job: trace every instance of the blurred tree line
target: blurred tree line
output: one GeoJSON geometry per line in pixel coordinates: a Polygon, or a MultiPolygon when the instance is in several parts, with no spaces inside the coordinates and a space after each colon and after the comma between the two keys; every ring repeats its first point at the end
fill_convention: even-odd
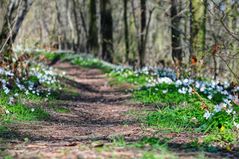
{"type": "Polygon", "coordinates": [[[173,66],[179,73],[186,69],[201,75],[212,75],[213,78],[228,77],[238,80],[237,71],[239,69],[238,62],[239,48],[238,50],[239,36],[239,0],[124,0],[120,1],[114,0],[1,0],[0,5],[0,14],[3,15],[0,19],[0,44],[1,52],[10,47],[35,48],[42,48],[52,50],[71,50],[77,52],[92,54],[105,60],[110,62],[131,65],[135,67],[152,66],[173,66]]]}

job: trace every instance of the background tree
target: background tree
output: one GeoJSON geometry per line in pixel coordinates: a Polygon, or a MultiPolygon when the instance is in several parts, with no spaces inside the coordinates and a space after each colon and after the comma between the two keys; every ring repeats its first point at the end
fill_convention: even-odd
{"type": "Polygon", "coordinates": [[[24,19],[30,8],[33,2],[32,0],[12,0],[8,2],[8,5],[7,12],[4,16],[4,20],[1,33],[0,34],[0,45],[1,51],[3,51],[7,48],[11,47],[11,46],[15,40],[16,37],[24,19]]]}
{"type": "Polygon", "coordinates": [[[109,0],[102,0],[100,1],[100,5],[101,23],[101,27],[102,45],[102,59],[103,59],[109,62],[113,62],[113,21],[112,14],[111,1],[109,0]]]}
{"type": "Polygon", "coordinates": [[[89,5],[89,29],[87,45],[89,49],[89,51],[95,53],[95,54],[98,53],[99,48],[98,39],[98,34],[97,19],[97,15],[96,0],[90,0],[89,5]]]}
{"type": "Polygon", "coordinates": [[[180,27],[179,29],[180,23],[180,16],[178,14],[177,8],[178,4],[177,0],[171,0],[171,36],[172,54],[172,58],[175,64],[180,66],[182,62],[182,53],[181,38],[180,27]]]}
{"type": "Polygon", "coordinates": [[[141,68],[145,66],[144,60],[145,56],[145,42],[146,38],[145,40],[146,28],[146,17],[147,19],[146,14],[147,10],[146,3],[147,0],[140,0],[141,18],[140,36],[140,40],[139,53],[139,64],[141,68]]]}
{"type": "Polygon", "coordinates": [[[204,62],[203,73],[213,75],[216,69],[216,73],[223,72],[220,76],[228,76],[227,65],[233,70],[239,70],[238,61],[239,57],[238,50],[238,35],[239,31],[238,26],[238,7],[239,1],[223,0],[189,0],[185,1],[181,0],[160,1],[156,0],[125,0],[121,1],[99,0],[57,0],[51,1],[47,0],[35,1],[30,7],[26,15],[23,10],[25,2],[30,2],[30,0],[2,0],[0,4],[0,11],[1,15],[8,16],[12,15],[11,18],[0,17],[1,40],[1,45],[5,42],[9,31],[9,24],[13,25],[13,19],[17,17],[24,17],[20,28],[7,42],[14,43],[14,47],[19,45],[23,48],[43,48],[47,50],[55,46],[59,49],[73,51],[79,53],[97,54],[107,61],[113,61],[116,63],[127,63],[133,66],[137,65],[142,67],[146,65],[155,66],[161,65],[159,61],[165,61],[166,66],[174,66],[175,61],[180,61],[183,65],[188,63],[187,58],[191,60],[193,55],[199,60],[204,62]],[[212,56],[211,51],[216,42],[220,45],[219,54],[212,56]],[[17,7],[20,1],[22,1],[20,7],[17,7]],[[19,16],[23,12],[25,16],[19,16]],[[2,29],[3,22],[5,27],[2,29]]]}
{"type": "Polygon", "coordinates": [[[206,24],[207,26],[207,13],[208,7],[207,7],[208,5],[207,0],[203,0],[203,5],[204,9],[203,14],[202,27],[201,25],[202,29],[202,50],[205,55],[206,47],[206,40],[207,28],[206,24]]]}
{"type": "Polygon", "coordinates": [[[127,19],[128,15],[128,10],[127,5],[128,7],[127,3],[128,5],[128,0],[124,0],[124,27],[125,43],[125,62],[128,63],[129,59],[129,37],[128,22],[128,17],[127,19]]]}
{"type": "Polygon", "coordinates": [[[191,60],[193,56],[197,56],[201,54],[198,53],[203,51],[202,47],[204,47],[202,44],[204,40],[203,40],[205,33],[205,29],[203,29],[204,15],[205,10],[204,9],[204,3],[200,0],[190,0],[189,8],[190,12],[190,60],[191,60]]]}

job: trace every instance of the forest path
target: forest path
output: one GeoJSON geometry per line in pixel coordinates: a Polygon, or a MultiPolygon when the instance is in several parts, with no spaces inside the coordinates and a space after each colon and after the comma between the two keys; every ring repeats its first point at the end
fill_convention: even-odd
{"type": "Polygon", "coordinates": [[[97,69],[80,68],[67,63],[63,63],[59,62],[54,67],[60,71],[59,73],[65,72],[66,74],[62,82],[71,87],[76,94],[68,93],[63,90],[60,94],[59,99],[52,103],[47,103],[43,102],[43,107],[47,109],[54,104],[56,109],[58,107],[70,111],[68,112],[58,112],[50,111],[50,116],[48,120],[27,123],[25,122],[10,124],[13,139],[8,140],[7,152],[17,158],[31,158],[35,157],[44,158],[108,158],[120,156],[120,158],[134,158],[139,155],[137,152],[126,149],[112,150],[116,152],[108,151],[100,153],[96,151],[95,147],[101,147],[111,142],[114,137],[123,136],[128,140],[133,140],[137,139],[145,133],[142,129],[138,121],[126,114],[131,110],[141,109],[140,107],[129,103],[130,94],[124,93],[110,86],[108,82],[107,76],[97,69]]]}
{"type": "MultiPolygon", "coordinates": [[[[147,151],[151,151],[151,148],[147,146],[141,149],[134,147],[120,147],[111,142],[116,137],[123,136],[126,142],[136,141],[143,137],[148,137],[155,136],[154,129],[143,127],[139,121],[127,112],[133,111],[142,112],[151,108],[130,102],[130,94],[125,93],[109,85],[109,78],[98,69],[92,69],[82,68],[66,63],[59,62],[54,67],[61,71],[58,73],[66,72],[63,82],[69,86],[75,94],[70,93],[65,90],[61,92],[59,98],[52,103],[43,101],[39,104],[50,112],[50,118],[44,121],[28,122],[22,122],[10,124],[11,134],[6,138],[5,145],[2,145],[6,153],[17,158],[73,158],[132,158],[141,158],[147,151]],[[64,108],[68,112],[58,112],[47,109],[53,106],[56,108],[64,108]]],[[[179,134],[175,133],[167,134],[159,134],[158,138],[173,138],[172,142],[176,144],[171,146],[173,146],[176,154],[179,158],[193,158],[199,153],[195,152],[186,152],[179,146],[195,140],[198,136],[193,134],[188,135],[184,133],[179,134]]],[[[159,154],[163,153],[163,158],[172,158],[171,152],[166,152],[156,151],[155,153],[159,154]]],[[[218,154],[207,154],[207,156],[218,158],[218,154]]]]}

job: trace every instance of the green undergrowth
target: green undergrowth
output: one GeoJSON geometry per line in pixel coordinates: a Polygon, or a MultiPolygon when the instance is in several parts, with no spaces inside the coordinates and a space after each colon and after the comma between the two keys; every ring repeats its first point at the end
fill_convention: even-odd
{"type": "Polygon", "coordinates": [[[216,153],[220,150],[219,149],[213,146],[208,146],[208,145],[203,143],[203,144],[199,143],[197,139],[195,139],[195,141],[188,143],[177,144],[172,142],[170,138],[166,138],[162,139],[155,137],[143,137],[140,139],[136,141],[127,141],[123,136],[120,136],[113,138],[113,146],[116,147],[133,148],[141,151],[143,159],[154,158],[178,158],[178,151],[180,150],[184,150],[182,154],[186,155],[187,157],[187,153],[191,154],[191,152],[195,153],[194,156],[196,158],[208,158],[204,155],[209,152],[212,153],[216,153]]]}
{"type": "Polygon", "coordinates": [[[26,104],[29,102],[38,102],[42,100],[43,100],[43,98],[33,94],[26,95],[24,94],[20,94],[19,92],[19,96],[15,98],[13,104],[9,104],[8,97],[3,93],[2,92],[0,96],[1,98],[0,104],[1,106],[3,111],[1,115],[1,120],[5,122],[24,121],[35,121],[47,119],[49,115],[45,110],[40,107],[31,107],[26,104]]]}
{"type": "Polygon", "coordinates": [[[109,75],[115,82],[116,83],[122,84],[123,83],[128,83],[133,84],[137,86],[141,86],[145,85],[150,78],[153,78],[149,75],[143,74],[144,73],[140,74],[136,74],[132,69],[125,69],[121,71],[114,71],[113,69],[113,71],[109,73],[109,75]]]}
{"type": "Polygon", "coordinates": [[[108,74],[111,79],[112,80],[110,82],[114,85],[118,85],[126,83],[130,83],[139,86],[144,85],[149,80],[150,76],[142,73],[143,74],[135,74],[133,70],[131,69],[123,69],[122,72],[114,71],[114,66],[99,59],[93,57],[86,54],[82,54],[62,53],[48,52],[44,52],[40,54],[42,54],[50,61],[60,60],[62,61],[69,62],[75,65],[85,68],[95,68],[100,70],[103,72],[108,74]]]}
{"type": "MultiPolygon", "coordinates": [[[[211,109],[214,107],[215,101],[208,100],[207,98],[202,95],[199,97],[194,94],[190,95],[186,94],[180,94],[174,85],[160,84],[150,88],[144,87],[139,90],[135,90],[133,93],[133,97],[135,100],[145,104],[148,104],[156,106],[156,111],[149,111],[145,117],[143,121],[146,125],[166,130],[170,132],[182,132],[203,133],[206,137],[204,138],[206,143],[214,142],[218,142],[231,143],[236,142],[237,138],[237,132],[232,128],[233,126],[232,117],[228,116],[226,112],[214,115],[214,119],[205,119],[204,114],[206,109],[211,109]],[[203,107],[206,103],[207,108],[203,107]]],[[[214,97],[218,99],[222,97],[220,97],[214,97]]]]}
{"type": "Polygon", "coordinates": [[[145,104],[152,104],[157,107],[157,111],[149,111],[146,116],[144,121],[147,125],[159,128],[163,128],[172,131],[170,132],[192,131],[199,127],[200,127],[201,123],[205,122],[205,119],[203,117],[204,112],[201,108],[201,103],[195,95],[190,96],[185,94],[185,95],[178,93],[174,85],[161,84],[154,87],[149,87],[151,88],[144,87],[141,89],[133,92],[133,96],[135,100],[145,104]]]}
{"type": "Polygon", "coordinates": [[[121,148],[126,149],[130,149],[136,152],[137,152],[137,154],[141,156],[140,159],[151,159],[166,158],[170,158],[175,159],[173,158],[178,158],[176,154],[172,151],[169,150],[167,143],[159,142],[160,141],[156,142],[158,143],[151,141],[151,138],[143,138],[137,141],[131,142],[133,141],[128,141],[122,136],[116,136],[112,138],[112,143],[108,145],[105,145],[101,147],[96,148],[97,152],[110,152],[113,154],[115,153],[115,149],[117,153],[117,149],[121,148]]]}
{"type": "Polygon", "coordinates": [[[96,68],[101,70],[105,73],[109,73],[112,69],[112,68],[108,63],[104,62],[103,61],[86,54],[82,54],[64,53],[46,52],[43,53],[43,54],[48,60],[52,61],[59,60],[69,62],[75,65],[82,66],[80,67],[87,68],[96,68]]]}
{"type": "MultiPolygon", "coordinates": [[[[149,127],[153,127],[164,131],[182,133],[186,132],[195,133],[199,133],[204,135],[204,142],[208,144],[212,142],[221,143],[225,145],[229,143],[234,144],[237,140],[238,133],[234,128],[232,116],[229,115],[225,112],[221,112],[214,115],[213,119],[209,119],[207,120],[204,116],[206,109],[213,110],[216,104],[222,101],[225,96],[221,94],[216,94],[210,101],[204,94],[200,93],[197,95],[193,93],[191,95],[187,93],[185,94],[179,93],[178,88],[173,84],[168,84],[164,83],[149,87],[145,86],[149,80],[154,76],[136,73],[129,69],[125,69],[121,71],[112,71],[110,74],[114,79],[120,83],[126,82],[135,84],[139,89],[132,90],[132,97],[135,102],[139,102],[143,104],[153,106],[157,109],[153,111],[147,111],[144,116],[140,115],[136,116],[149,127]]],[[[234,105],[234,111],[239,112],[238,106],[234,105]]],[[[237,121],[239,119],[234,119],[237,121]]]]}
{"type": "Polygon", "coordinates": [[[61,84],[61,89],[59,89],[55,88],[55,85],[49,85],[47,89],[43,89],[39,95],[34,94],[30,92],[26,95],[25,93],[20,91],[17,89],[13,90],[10,94],[6,95],[2,90],[0,93],[0,99],[1,97],[0,104],[1,111],[0,114],[0,121],[4,122],[25,121],[37,121],[44,120],[48,119],[49,115],[47,109],[51,109],[56,112],[61,113],[69,113],[70,111],[69,109],[64,107],[60,107],[57,102],[58,99],[59,101],[64,94],[65,94],[74,99],[78,97],[80,95],[79,94],[72,86],[65,84],[63,80],[61,84]],[[9,97],[12,97],[10,96],[14,97],[12,103],[9,103],[9,97]],[[49,88],[51,89],[50,94],[49,93],[49,88]],[[49,104],[43,104],[47,102],[49,104]],[[54,103],[52,104],[50,106],[50,103],[54,103]]]}
{"type": "Polygon", "coordinates": [[[54,109],[54,110],[59,113],[70,113],[70,110],[66,108],[61,107],[59,108],[60,107],[54,109]]]}

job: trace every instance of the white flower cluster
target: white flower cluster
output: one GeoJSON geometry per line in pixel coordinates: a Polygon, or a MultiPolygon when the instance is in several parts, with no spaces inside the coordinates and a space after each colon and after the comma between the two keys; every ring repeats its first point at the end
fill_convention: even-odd
{"type": "MultiPolygon", "coordinates": [[[[203,116],[207,119],[211,118],[214,115],[219,112],[224,111],[229,115],[232,115],[234,124],[234,126],[238,128],[239,130],[239,123],[236,123],[234,119],[235,119],[236,113],[233,109],[233,101],[239,101],[238,96],[234,95],[239,92],[239,87],[231,88],[229,90],[230,84],[226,80],[223,84],[218,81],[213,80],[209,82],[208,81],[204,81],[192,79],[184,78],[186,79],[176,79],[176,75],[174,71],[170,69],[163,69],[150,67],[146,67],[142,69],[134,71],[133,71],[129,68],[119,67],[114,70],[114,71],[119,73],[125,77],[128,77],[129,75],[136,74],[134,75],[138,76],[141,74],[152,75],[152,76],[148,78],[148,82],[145,87],[153,87],[159,84],[174,84],[180,94],[187,94],[192,95],[193,89],[194,89],[198,92],[204,95],[210,100],[212,100],[215,96],[219,94],[224,97],[222,102],[215,105],[213,111],[206,110],[203,116]],[[124,71],[127,69],[129,71],[124,71]]],[[[169,90],[163,90],[162,93],[166,94],[169,90]]]]}
{"type": "MultiPolygon", "coordinates": [[[[26,78],[28,77],[24,77],[20,79],[10,70],[5,69],[0,67],[0,79],[1,87],[3,91],[8,97],[8,102],[10,105],[14,103],[15,98],[20,95],[18,93],[14,93],[10,88],[14,88],[13,87],[17,88],[22,92],[23,92],[27,95],[31,93],[38,95],[40,95],[40,91],[42,91],[36,86],[38,85],[45,84],[50,85],[55,84],[58,82],[56,78],[56,74],[54,72],[52,68],[47,67],[42,64],[34,63],[31,67],[29,73],[29,77],[34,77],[36,81],[31,80],[26,78]],[[14,83],[11,82],[13,81],[14,83]]],[[[48,97],[51,93],[51,89],[47,88],[48,92],[46,96],[48,97]]]]}

